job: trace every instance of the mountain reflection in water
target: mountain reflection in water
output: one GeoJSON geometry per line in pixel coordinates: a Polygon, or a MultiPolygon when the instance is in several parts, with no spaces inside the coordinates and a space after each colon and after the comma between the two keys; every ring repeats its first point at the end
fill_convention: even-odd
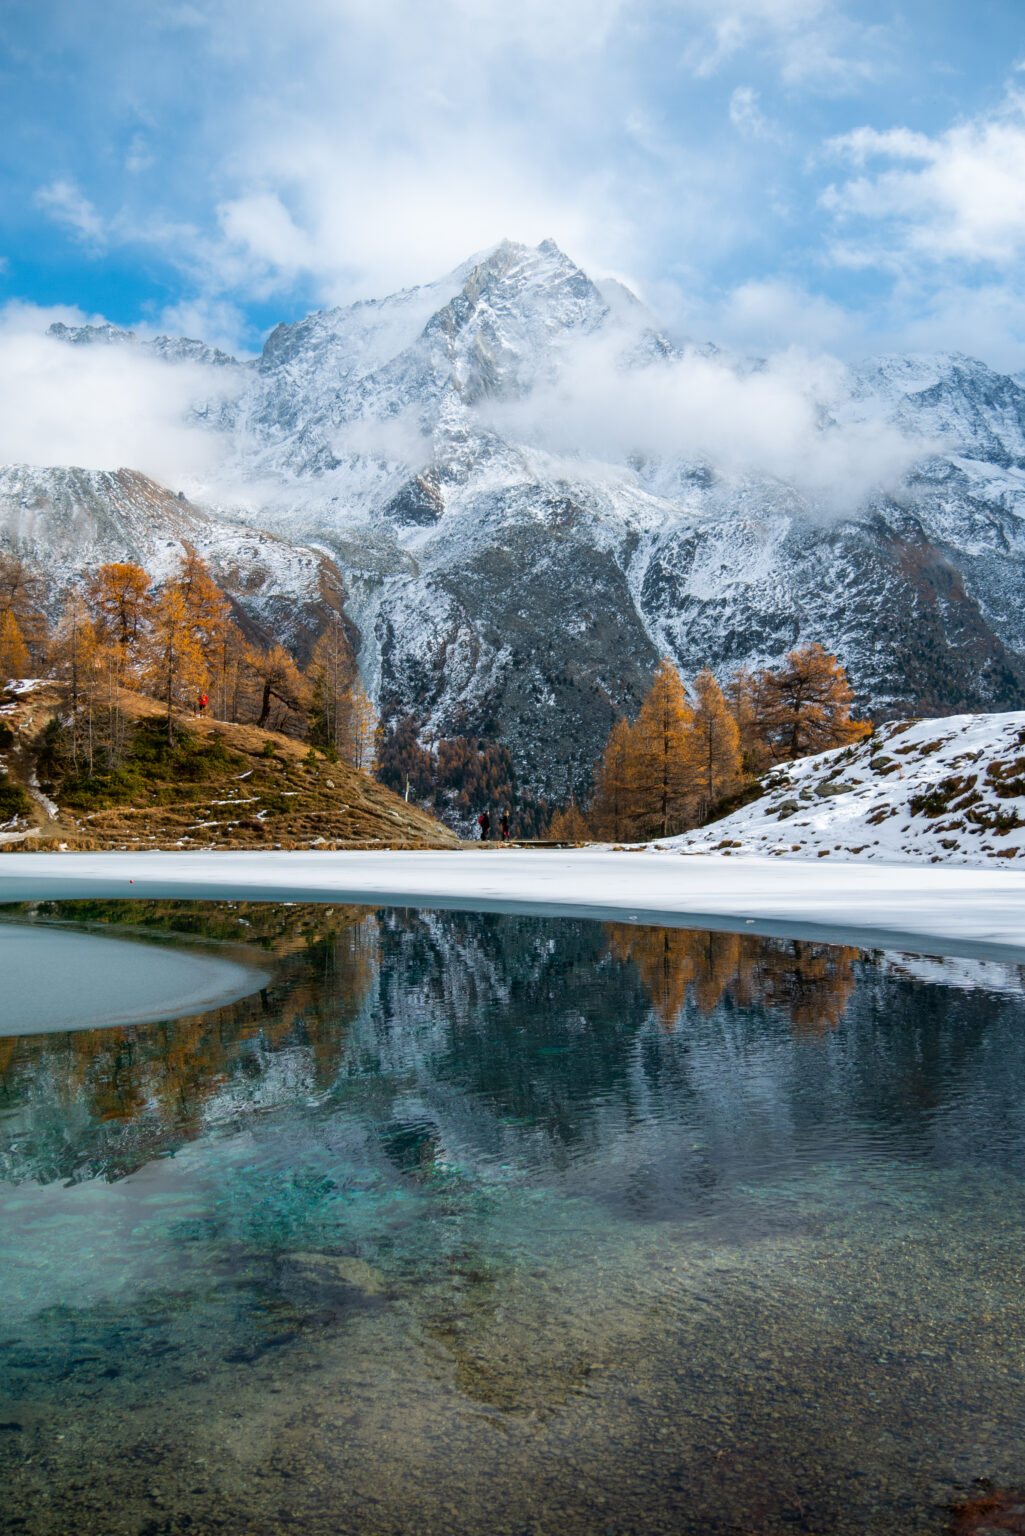
{"type": "MultiPolygon", "coordinates": [[[[51,904],[48,915],[166,931],[195,932],[259,945],[279,961],[274,983],[260,993],[198,1017],[148,1026],[0,1039],[0,1112],[37,1099],[41,1081],[64,1107],[75,1105],[78,1137],[18,1138],[35,1178],[115,1177],[201,1133],[213,1115],[279,1101],[282,1092],[318,1095],[364,1059],[368,1040],[350,1028],[375,993],[405,1031],[409,1007],[442,1007],[456,1029],[477,1010],[515,1009],[518,1033],[506,1042],[496,1033],[473,1068],[474,1085],[505,1101],[508,1112],[536,1118],[535,1083],[525,1095],[516,1061],[529,1059],[532,1051],[573,1051],[561,1035],[560,1014],[571,1014],[599,976],[608,1005],[600,1019],[589,1019],[586,1047],[574,1054],[579,1071],[553,1074],[576,1106],[625,1084],[629,1043],[653,1013],[666,1033],[679,1028],[685,1010],[706,1017],[719,1005],[770,1010],[798,1033],[820,1034],[839,1025],[855,987],[856,949],[735,934],[567,922],[553,945],[546,921],[523,919],[514,943],[506,919],[473,915],[429,918],[318,906],[92,903],[51,904]],[[290,1059],[286,1079],[277,1070],[284,1054],[290,1059]]],[[[450,1041],[465,1068],[476,1056],[473,1027],[450,1041]]]]}
{"type": "Polygon", "coordinates": [[[247,904],[76,903],[33,910],[36,919],[111,924],[259,948],[273,977],[264,992],[202,1016],[155,1025],[0,1040],[0,1476],[6,1489],[0,1527],[34,1536],[218,1530],[233,1536],[279,1533],[664,1532],[942,1532],[980,1477],[1008,1489],[1024,1484],[1025,1019],[1021,969],[720,933],[492,915],[247,904]]]}

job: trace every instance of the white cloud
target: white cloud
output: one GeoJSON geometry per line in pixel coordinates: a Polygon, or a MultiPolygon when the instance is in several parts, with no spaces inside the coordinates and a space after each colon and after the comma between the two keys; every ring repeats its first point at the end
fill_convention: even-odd
{"type": "Polygon", "coordinates": [[[248,193],[221,206],[224,247],[211,253],[212,269],[244,277],[253,291],[266,294],[287,287],[300,275],[312,277],[326,303],[348,302],[355,297],[371,297],[436,278],[477,251],[489,248],[507,236],[534,244],[549,236],[579,257],[600,248],[605,267],[624,254],[629,240],[610,190],[599,181],[586,181],[560,195],[539,183],[504,144],[468,142],[463,134],[426,134],[418,152],[369,150],[359,158],[339,154],[333,138],[300,129],[262,145],[254,157],[280,191],[248,193]]]}
{"type": "Polygon", "coordinates": [[[203,341],[239,358],[246,353],[245,337],[248,328],[245,314],[229,300],[199,299],[185,300],[161,310],[155,322],[136,326],[137,331],[144,334],[179,336],[203,341]]]}
{"type": "Polygon", "coordinates": [[[86,318],[74,311],[11,304],[0,311],[0,462],[74,466],[93,469],[135,468],[176,487],[213,474],[224,453],[224,443],[216,433],[189,423],[188,412],[193,401],[234,387],[235,381],[222,376],[225,371],[185,365],[170,366],[131,345],[70,345],[44,333],[54,319],[78,325],[86,318]]]}
{"type": "Polygon", "coordinates": [[[999,371],[1019,373],[1025,362],[1025,292],[1020,284],[999,281],[972,286],[954,281],[923,292],[913,279],[898,285],[891,308],[891,332],[877,335],[876,344],[882,350],[902,352],[935,352],[940,337],[943,351],[959,351],[982,360],[999,371]]]}
{"type": "Polygon", "coordinates": [[[35,201],[57,222],[70,229],[84,242],[96,245],[104,244],[107,231],[103,220],[93,205],[72,180],[58,179],[37,191],[35,201]]]}
{"type": "Polygon", "coordinates": [[[223,203],[218,210],[219,221],[228,245],[244,252],[259,264],[290,275],[316,265],[317,254],[307,235],[299,229],[277,194],[267,191],[257,191],[223,203]]]}
{"type": "Polygon", "coordinates": [[[926,448],[881,420],[842,421],[848,386],[846,371],[836,359],[792,350],[777,354],[755,371],[743,371],[727,359],[694,352],[641,369],[621,367],[617,342],[590,339],[574,349],[557,384],[540,388],[525,400],[489,410],[488,419],[517,440],[561,455],[578,454],[606,463],[623,463],[634,457],[707,462],[728,477],[768,476],[793,485],[820,505],[838,513],[852,511],[877,490],[894,487],[926,448]]]}
{"type": "Polygon", "coordinates": [[[680,9],[691,14],[696,22],[706,22],[686,51],[685,60],[698,76],[712,76],[737,55],[756,50],[775,59],[782,80],[789,86],[835,93],[845,91],[880,74],[887,65],[884,30],[855,22],[835,0],[681,0],[680,9]]]}
{"type": "Polygon", "coordinates": [[[857,321],[846,309],[821,295],[811,294],[797,285],[782,279],[762,279],[742,284],[732,291],[711,318],[712,333],[725,342],[759,352],[776,352],[789,346],[805,348],[813,352],[846,347],[857,337],[857,321]]]}
{"type": "Polygon", "coordinates": [[[731,96],[729,106],[730,121],[743,136],[754,140],[779,141],[781,137],[778,126],[765,116],[759,104],[759,93],[750,87],[736,87],[731,96]]]}
{"type": "MultiPolygon", "coordinates": [[[[341,302],[429,279],[506,236],[533,242],[550,235],[590,268],[642,273],[685,236],[693,264],[759,232],[750,183],[740,156],[690,141],[671,107],[650,99],[647,62],[659,37],[686,39],[683,67],[707,75],[742,57],[795,88],[836,90],[864,71],[859,59],[879,52],[873,35],[848,17],[842,0],[559,0],[519,0],[517,6],[486,0],[294,0],[284,8],[274,0],[162,0],[148,20],[176,67],[191,48],[202,72],[228,84],[202,93],[196,119],[187,130],[211,200],[198,208],[190,185],[177,208],[155,217],[162,191],[138,175],[106,232],[108,240],[152,245],[183,269],[206,301],[235,292],[255,301],[299,290],[317,302],[341,302]],[[653,132],[637,130],[649,109],[653,132]]],[[[729,104],[734,125],[747,139],[783,142],[752,85],[740,85],[729,104]]],[[[128,165],[139,171],[157,143],[151,112],[129,151],[128,165]]],[[[127,17],[129,0],[110,0],[127,17]]]]}
{"type": "Polygon", "coordinates": [[[884,131],[864,127],[829,141],[828,150],[861,169],[883,162],[883,167],[830,187],[821,200],[842,226],[862,221],[868,232],[864,238],[841,239],[836,255],[847,264],[891,264],[905,252],[918,258],[1004,265],[1019,261],[1025,252],[1025,95],[1014,91],[999,113],[962,121],[933,136],[900,127],[884,131]]]}

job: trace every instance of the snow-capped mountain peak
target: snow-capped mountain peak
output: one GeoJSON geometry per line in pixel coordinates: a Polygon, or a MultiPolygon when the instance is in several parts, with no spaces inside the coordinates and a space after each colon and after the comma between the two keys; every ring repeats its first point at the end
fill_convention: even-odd
{"type": "MultiPolygon", "coordinates": [[[[772,664],[800,640],[820,640],[840,655],[865,706],[885,715],[1025,706],[1025,386],[963,355],[880,357],[852,369],[785,358],[752,363],[707,346],[676,349],[641,302],[620,285],[594,280],[551,240],[533,247],[506,240],[430,284],[314,314],[272,330],[258,360],[240,363],[183,337],[142,341],[113,327],[55,328],[65,342],[146,348],[161,360],[211,364],[209,398],[196,402],[195,419],[223,434],[231,453],[202,510],[215,522],[275,532],[289,547],[317,543],[344,569],[349,614],[362,634],[361,665],[387,716],[413,714],[426,736],[478,732],[507,740],[522,779],[557,797],[583,788],[617,711],[633,712],[659,654],[672,654],[687,677],[709,663],[725,678],[738,665],[772,664]]],[[[57,490],[32,516],[30,546],[46,558],[48,517],[62,528],[57,490]]],[[[0,530],[25,540],[25,517],[13,490],[0,495],[0,530]]]]}

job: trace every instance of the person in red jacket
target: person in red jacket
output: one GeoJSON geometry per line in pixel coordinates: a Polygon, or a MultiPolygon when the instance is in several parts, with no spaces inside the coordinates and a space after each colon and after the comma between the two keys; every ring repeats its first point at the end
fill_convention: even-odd
{"type": "Polygon", "coordinates": [[[196,713],[202,717],[208,704],[208,696],[205,692],[201,692],[197,698],[196,709],[196,713]]]}

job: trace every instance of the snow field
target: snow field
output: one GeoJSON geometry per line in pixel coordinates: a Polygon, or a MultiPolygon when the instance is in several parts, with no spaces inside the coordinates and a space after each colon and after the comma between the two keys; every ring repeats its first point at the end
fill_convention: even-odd
{"type": "Polygon", "coordinates": [[[765,776],[765,795],[714,824],[660,842],[658,846],[692,853],[757,854],[785,858],[904,862],[979,866],[1025,859],[1025,711],[887,723],[862,743],[778,766],[765,776]]]}

